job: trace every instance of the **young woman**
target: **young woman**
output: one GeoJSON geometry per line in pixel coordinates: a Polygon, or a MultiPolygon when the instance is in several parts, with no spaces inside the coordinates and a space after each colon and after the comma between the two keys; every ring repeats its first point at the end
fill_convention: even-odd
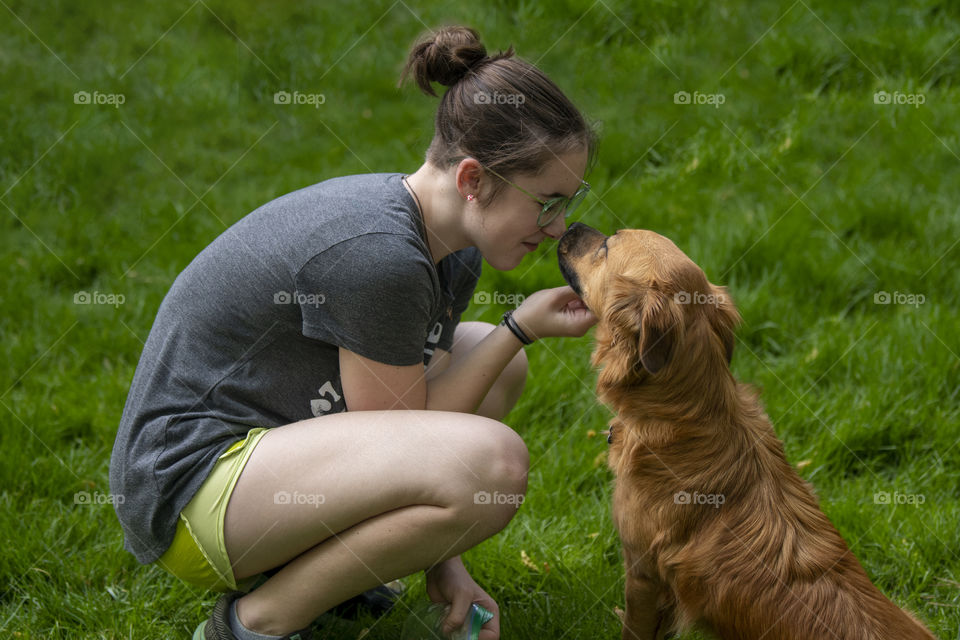
{"type": "Polygon", "coordinates": [[[214,639],[304,637],[311,622],[334,606],[390,580],[425,569],[429,597],[452,604],[445,628],[459,627],[473,601],[496,613],[481,638],[499,638],[498,606],[470,577],[458,556],[507,525],[526,487],[528,455],[522,438],[501,422],[521,395],[528,367],[521,346],[542,337],[582,336],[596,320],[567,286],[533,293],[498,326],[459,320],[473,293],[483,258],[497,270],[511,270],[542,241],[562,235],[566,218],[590,187],[582,180],[595,145],[593,132],[563,93],[539,70],[508,52],[489,57],[473,29],[449,26],[413,48],[405,71],[430,96],[432,80],[446,85],[425,163],[415,173],[358,175],[328,180],[276,199],[240,220],[200,253],[178,277],[161,305],[134,376],[111,460],[111,490],[126,499],[116,506],[128,549],[144,564],[155,562],[183,580],[226,593],[193,637],[214,639]],[[241,592],[264,574],[270,576],[251,592],[241,592]]]}

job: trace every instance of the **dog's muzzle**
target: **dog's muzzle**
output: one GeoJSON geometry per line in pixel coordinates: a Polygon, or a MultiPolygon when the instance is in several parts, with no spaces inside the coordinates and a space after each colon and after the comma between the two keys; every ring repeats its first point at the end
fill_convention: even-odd
{"type": "Polygon", "coordinates": [[[602,242],[606,237],[603,233],[585,224],[574,222],[561,237],[558,243],[558,259],[561,272],[564,279],[582,299],[582,289],[573,261],[582,256],[597,246],[597,242],[602,242]]]}

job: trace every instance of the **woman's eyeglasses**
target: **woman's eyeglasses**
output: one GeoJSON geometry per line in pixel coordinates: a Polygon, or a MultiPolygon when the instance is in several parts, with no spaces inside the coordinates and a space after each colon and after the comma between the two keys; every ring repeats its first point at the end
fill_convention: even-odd
{"type": "Polygon", "coordinates": [[[556,219],[562,213],[568,219],[590,191],[590,185],[581,179],[582,184],[571,197],[560,196],[551,198],[547,200],[542,200],[521,187],[508,180],[490,168],[483,168],[510,185],[518,189],[543,206],[537,218],[538,227],[542,228],[547,226],[556,219]]]}

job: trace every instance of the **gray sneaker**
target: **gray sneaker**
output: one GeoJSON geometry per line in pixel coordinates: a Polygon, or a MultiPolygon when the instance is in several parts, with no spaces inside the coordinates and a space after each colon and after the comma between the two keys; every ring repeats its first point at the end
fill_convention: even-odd
{"type": "MultiPolygon", "coordinates": [[[[233,591],[220,597],[216,603],[209,619],[200,623],[193,635],[192,640],[237,640],[230,628],[229,621],[229,611],[234,600],[246,594],[241,591],[233,591]]],[[[312,640],[312,636],[307,628],[283,636],[283,640],[312,640]]]]}

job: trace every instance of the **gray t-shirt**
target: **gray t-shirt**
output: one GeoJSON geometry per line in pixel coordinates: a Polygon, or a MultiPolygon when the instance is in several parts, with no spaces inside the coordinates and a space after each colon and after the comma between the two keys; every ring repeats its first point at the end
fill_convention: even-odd
{"type": "Polygon", "coordinates": [[[452,253],[435,266],[426,245],[416,204],[401,182],[401,174],[369,174],[332,179],[277,198],[244,217],[207,246],[176,279],[160,307],[136,369],[117,434],[110,465],[110,491],[125,498],[114,505],[125,534],[125,547],[144,565],[163,555],[173,538],[179,513],[195,494],[224,450],[254,427],[275,427],[347,409],[340,382],[338,346],[382,363],[401,366],[428,362],[435,348],[450,350],[455,328],[473,293],[482,265],[475,247],[452,253]]]}

